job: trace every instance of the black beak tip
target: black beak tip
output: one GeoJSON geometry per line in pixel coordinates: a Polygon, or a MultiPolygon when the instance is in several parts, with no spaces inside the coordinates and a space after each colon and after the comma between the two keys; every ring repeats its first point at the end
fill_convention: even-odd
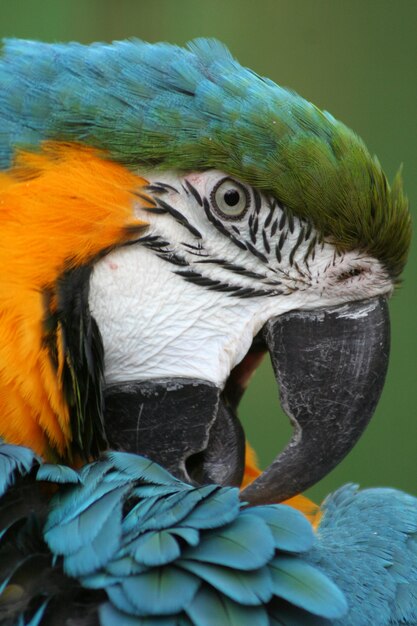
{"type": "Polygon", "coordinates": [[[294,434],[288,445],[259,478],[242,492],[242,499],[252,504],[281,501],[299,493],[317,482],[340,462],[352,448],[363,432],[374,412],[384,384],[389,354],[389,318],[386,298],[379,298],[311,311],[294,311],[269,321],[264,330],[264,336],[269,350],[280,392],[282,405],[294,426],[294,434]]]}

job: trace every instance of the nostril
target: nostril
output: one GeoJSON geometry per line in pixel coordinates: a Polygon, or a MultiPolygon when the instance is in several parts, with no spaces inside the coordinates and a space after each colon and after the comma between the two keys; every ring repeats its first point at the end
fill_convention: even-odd
{"type": "Polygon", "coordinates": [[[338,282],[342,282],[351,278],[356,277],[364,273],[364,269],[362,268],[353,268],[351,269],[343,272],[339,274],[337,278],[338,282]]]}

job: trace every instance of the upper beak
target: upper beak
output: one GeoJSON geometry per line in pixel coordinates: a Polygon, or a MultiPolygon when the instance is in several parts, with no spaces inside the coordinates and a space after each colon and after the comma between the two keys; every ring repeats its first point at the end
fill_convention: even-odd
{"type": "Polygon", "coordinates": [[[260,476],[241,493],[242,500],[252,504],[279,502],[301,492],[319,480],[340,462],[353,447],[373,415],[384,384],[389,354],[389,318],[386,298],[380,297],[364,301],[310,311],[293,311],[270,320],[263,329],[264,339],[268,348],[279,387],[282,407],[289,417],[294,428],[293,436],[286,447],[260,476]]]}

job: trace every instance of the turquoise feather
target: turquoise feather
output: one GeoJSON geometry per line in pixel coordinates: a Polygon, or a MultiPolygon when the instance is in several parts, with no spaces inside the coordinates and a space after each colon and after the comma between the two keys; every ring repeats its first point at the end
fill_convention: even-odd
{"type": "MultiPolygon", "coordinates": [[[[63,567],[67,575],[77,577],[85,588],[104,588],[116,610],[141,617],[168,615],[188,616],[192,621],[205,595],[199,591],[207,586],[211,593],[220,593],[231,625],[242,612],[241,606],[257,607],[248,613],[258,615],[267,623],[267,604],[274,597],[280,597],[280,590],[270,573],[268,564],[280,559],[276,544],[289,542],[291,550],[296,551],[294,536],[288,541],[289,527],[293,527],[293,535],[309,530],[300,542],[303,550],[312,546],[314,539],[309,524],[300,514],[286,506],[261,507],[259,517],[256,509],[242,510],[237,489],[212,485],[196,488],[178,481],[144,458],[121,453],[110,453],[97,463],[106,467],[101,482],[97,482],[95,470],[81,470],[82,482],[74,485],[74,507],[69,507],[69,492],[64,500],[58,497],[45,527],[45,538],[52,552],[63,557],[63,567]],[[122,503],[139,494],[143,496],[121,517],[122,503]],[[162,481],[164,490],[156,497],[155,490],[141,492],[141,488],[162,481]],[[110,518],[112,523],[111,532],[100,541],[100,534],[110,518]],[[178,489],[176,493],[165,493],[169,482],[178,489]],[[82,490],[85,490],[87,506],[80,506],[82,490]],[[94,492],[87,481],[90,474],[94,485],[94,492]],[[65,514],[58,514],[54,507],[62,507],[65,514]],[[111,497],[111,502],[106,505],[104,500],[111,497]],[[120,480],[124,482],[125,490],[120,487],[120,480]],[[111,518],[105,511],[113,511],[111,518]]],[[[313,587],[327,594],[328,606],[320,608],[323,614],[333,611],[342,616],[344,607],[337,604],[343,596],[324,575],[319,573],[313,587]]],[[[299,569],[311,577],[312,566],[300,561],[299,569]]],[[[308,602],[300,592],[295,604],[303,606],[308,602]]],[[[297,559],[297,556],[285,556],[287,560],[297,559]]]]}
{"type": "Polygon", "coordinates": [[[324,514],[318,530],[316,543],[308,555],[309,562],[325,571],[350,599],[350,610],[348,616],[336,621],[337,626],[372,626],[376,624],[417,624],[417,499],[394,489],[370,489],[360,492],[355,485],[347,485],[328,497],[323,506],[324,514]]]}
{"type": "Polygon", "coordinates": [[[39,458],[33,451],[26,447],[10,445],[5,443],[0,438],[0,498],[13,483],[17,476],[23,476],[28,474],[32,468],[39,462],[39,458]]]}
{"type": "Polygon", "coordinates": [[[346,614],[348,608],[345,597],[334,583],[329,580],[325,575],[315,568],[309,566],[301,560],[279,557],[270,563],[269,568],[271,572],[274,592],[279,591],[279,596],[292,603],[316,615],[323,616],[330,619],[346,614]],[[333,602],[328,602],[330,597],[333,602]]]}
{"type": "MultiPolygon", "coordinates": [[[[57,616],[62,610],[76,622],[81,614],[94,626],[219,626],[261,626],[414,626],[417,622],[417,499],[387,488],[361,491],[348,485],[329,497],[323,508],[323,518],[316,535],[300,513],[282,504],[243,509],[237,489],[215,486],[195,487],[185,484],[145,458],[123,453],[109,453],[78,471],[57,468],[58,490],[47,509],[39,489],[37,510],[26,498],[55,477],[49,466],[38,468],[38,483],[27,462],[22,467],[0,502],[0,584],[23,586],[27,599],[20,605],[0,603],[1,626],[40,626],[65,623],[57,616]],[[63,602],[66,592],[72,599],[63,602]]],[[[8,447],[7,457],[20,457],[20,448],[8,447]]]]}
{"type": "Polygon", "coordinates": [[[167,530],[156,532],[149,532],[144,534],[135,541],[130,544],[129,548],[134,550],[133,554],[135,561],[148,567],[154,567],[168,564],[180,557],[181,551],[179,543],[173,535],[167,530]]]}
{"type": "Polygon", "coordinates": [[[100,497],[83,511],[78,510],[74,517],[71,519],[63,521],[53,526],[49,525],[45,528],[45,538],[53,551],[59,551],[64,544],[68,544],[67,554],[75,553],[96,539],[111,517],[113,525],[119,520],[118,527],[113,529],[121,535],[121,512],[120,508],[121,496],[128,490],[122,486],[105,495],[100,497]]]}
{"type": "Polygon", "coordinates": [[[225,567],[221,567],[206,562],[181,560],[181,567],[186,570],[193,573],[229,598],[238,603],[249,606],[257,606],[270,601],[273,595],[272,580],[269,572],[267,568],[247,570],[240,571],[225,567]]]}
{"type": "Polygon", "coordinates": [[[37,473],[37,479],[40,481],[52,482],[61,484],[72,483],[72,484],[81,482],[81,476],[74,470],[71,467],[58,464],[49,464],[45,463],[40,466],[37,473]]]}
{"type": "Polygon", "coordinates": [[[272,535],[266,523],[254,514],[241,516],[223,528],[210,531],[205,535],[205,540],[195,547],[186,549],[183,558],[205,562],[242,570],[252,570],[263,566],[274,556],[274,541],[272,535]]]}
{"type": "Polygon", "coordinates": [[[239,513],[240,503],[236,497],[236,489],[232,488],[223,488],[212,493],[210,499],[204,500],[200,503],[199,507],[194,510],[187,518],[186,523],[193,528],[203,530],[217,528],[226,525],[234,520],[239,513]]]}
{"type": "MultiPolygon", "coordinates": [[[[299,515],[297,511],[290,507],[283,505],[279,507],[259,506],[255,509],[257,517],[261,517],[268,525],[269,530],[272,532],[275,548],[289,552],[302,552],[307,550],[312,546],[314,539],[314,534],[311,524],[304,517],[299,515]]],[[[251,508],[248,512],[250,515],[251,508]]]]}
{"type": "Polygon", "coordinates": [[[330,237],[341,249],[363,249],[381,261],[394,278],[398,277],[405,263],[411,235],[411,223],[399,175],[391,190],[378,162],[354,133],[328,113],[322,111],[290,90],[285,89],[241,66],[220,42],[200,38],[183,48],[166,44],[149,44],[135,40],[85,46],[76,43],[56,44],[11,40],[5,42],[0,64],[0,169],[9,167],[16,148],[35,148],[46,139],[80,142],[104,150],[110,158],[132,167],[190,170],[219,169],[275,196],[295,214],[312,222],[323,236],[330,237]]]}
{"type": "Polygon", "coordinates": [[[208,587],[203,587],[196,595],[194,600],[187,609],[187,613],[191,620],[191,623],[200,626],[215,626],[219,624],[223,626],[254,626],[254,624],[261,626],[269,626],[269,622],[267,614],[261,607],[251,606],[245,606],[234,602],[220,593],[208,587]]]}

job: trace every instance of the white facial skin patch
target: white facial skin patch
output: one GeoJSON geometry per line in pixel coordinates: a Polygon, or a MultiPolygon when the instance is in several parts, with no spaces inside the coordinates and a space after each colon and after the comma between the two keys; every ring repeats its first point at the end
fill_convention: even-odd
{"type": "Polygon", "coordinates": [[[141,173],[151,184],[150,194],[161,209],[157,214],[133,206],[136,216],[149,222],[149,228],[137,244],[113,251],[95,265],[90,282],[89,306],[104,339],[106,383],[174,377],[209,380],[222,389],[232,368],[240,362],[248,352],[254,337],[269,319],[295,309],[310,309],[363,299],[392,292],[392,283],[378,261],[358,251],[340,252],[330,242],[323,242],[310,224],[295,217],[275,199],[262,194],[222,172],[210,171],[182,175],[175,172],[141,173]]]}

